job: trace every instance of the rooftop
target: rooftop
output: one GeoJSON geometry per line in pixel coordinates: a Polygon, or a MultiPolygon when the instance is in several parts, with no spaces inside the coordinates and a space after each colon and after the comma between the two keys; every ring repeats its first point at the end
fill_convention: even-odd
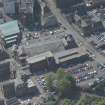
{"type": "Polygon", "coordinates": [[[42,53],[38,55],[31,57],[27,59],[27,62],[33,64],[31,63],[35,63],[46,59],[46,58],[53,57],[53,55],[49,50],[48,52],[42,53]]]}
{"type": "Polygon", "coordinates": [[[81,48],[75,48],[68,50],[64,50],[66,51],[59,52],[54,55],[56,62],[56,63],[60,64],[58,63],[63,62],[76,58],[86,54],[86,51],[84,47],[79,47],[81,48]]]}
{"type": "Polygon", "coordinates": [[[34,77],[27,80],[27,87],[30,88],[36,86],[34,77]]]}
{"type": "Polygon", "coordinates": [[[51,39],[53,40],[48,40],[40,41],[36,43],[35,44],[35,40],[34,43],[32,40],[31,43],[27,44],[29,45],[24,45],[25,52],[27,53],[29,57],[33,57],[32,56],[40,54],[45,52],[50,51],[53,53],[61,51],[65,50],[64,49],[64,44],[62,39],[51,39]]]}
{"type": "Polygon", "coordinates": [[[6,37],[20,32],[17,20],[13,20],[15,21],[11,21],[0,25],[0,31],[1,31],[3,36],[1,37],[6,37]]]}

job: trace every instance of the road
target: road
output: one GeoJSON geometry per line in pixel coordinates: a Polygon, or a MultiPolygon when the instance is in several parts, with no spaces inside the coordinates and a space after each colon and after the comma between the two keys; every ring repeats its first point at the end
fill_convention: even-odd
{"type": "Polygon", "coordinates": [[[60,24],[61,22],[62,26],[66,28],[67,29],[67,33],[70,34],[72,34],[77,43],[81,43],[80,42],[84,45],[87,50],[90,50],[88,51],[95,55],[95,58],[94,59],[98,62],[105,63],[105,58],[92,47],[91,44],[86,41],[87,40],[83,38],[80,34],[81,33],[76,32],[78,31],[76,30],[71,26],[73,25],[70,25],[65,17],[60,11],[57,7],[56,9],[56,5],[54,1],[55,0],[45,0],[46,3],[49,8],[56,17],[60,24]]]}

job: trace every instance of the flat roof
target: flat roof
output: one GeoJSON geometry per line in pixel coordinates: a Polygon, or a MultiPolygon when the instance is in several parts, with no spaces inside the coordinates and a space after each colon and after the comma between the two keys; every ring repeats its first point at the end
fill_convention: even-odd
{"type": "Polygon", "coordinates": [[[46,58],[53,57],[53,55],[49,50],[48,52],[42,53],[38,55],[36,55],[27,59],[27,62],[30,64],[34,63],[39,62],[46,59],[46,58]]]}
{"type": "Polygon", "coordinates": [[[56,61],[57,64],[70,60],[81,56],[86,54],[86,51],[84,47],[78,47],[80,48],[75,48],[68,50],[63,51],[61,52],[55,53],[54,57],[56,61]]]}
{"type": "Polygon", "coordinates": [[[38,55],[45,52],[50,51],[53,53],[61,51],[65,50],[64,49],[64,44],[62,40],[63,39],[48,39],[50,40],[37,41],[33,40],[28,43],[30,44],[24,45],[24,47],[25,51],[28,56],[31,57],[37,55],[38,55]]]}
{"type": "Polygon", "coordinates": [[[29,88],[37,86],[36,85],[35,83],[35,79],[33,78],[31,78],[27,80],[27,87],[29,88]]]}
{"type": "Polygon", "coordinates": [[[11,21],[3,24],[0,24],[0,30],[2,34],[2,37],[6,37],[10,35],[15,34],[20,32],[18,24],[18,21],[17,20],[13,20],[15,21],[11,21]]]}

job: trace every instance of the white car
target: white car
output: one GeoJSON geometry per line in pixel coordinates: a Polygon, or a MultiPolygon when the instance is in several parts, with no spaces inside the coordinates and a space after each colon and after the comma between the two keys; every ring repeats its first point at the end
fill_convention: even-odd
{"type": "Polygon", "coordinates": [[[87,85],[91,86],[95,83],[91,82],[87,85]]]}

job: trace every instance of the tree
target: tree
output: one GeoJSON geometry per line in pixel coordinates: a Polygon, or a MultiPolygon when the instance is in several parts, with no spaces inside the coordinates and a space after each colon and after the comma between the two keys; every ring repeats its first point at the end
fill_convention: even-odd
{"type": "Polygon", "coordinates": [[[98,98],[94,100],[91,104],[92,105],[105,105],[105,98],[98,98]]]}
{"type": "Polygon", "coordinates": [[[73,94],[76,89],[76,84],[75,80],[71,75],[70,73],[63,72],[65,71],[62,69],[57,69],[59,70],[55,73],[57,74],[51,73],[45,76],[46,85],[50,91],[51,90],[56,89],[60,96],[71,96],[69,95],[73,94]]]}
{"type": "Polygon", "coordinates": [[[59,80],[62,80],[60,79],[64,78],[65,74],[66,74],[63,69],[62,70],[61,68],[57,70],[56,74],[56,78],[59,80]]]}
{"type": "Polygon", "coordinates": [[[53,88],[53,82],[55,78],[55,74],[54,73],[50,73],[45,76],[46,85],[49,90],[52,90],[53,88]]]}
{"type": "Polygon", "coordinates": [[[58,81],[58,89],[61,96],[67,96],[71,93],[72,89],[72,85],[70,80],[69,82],[68,80],[64,78],[65,79],[60,79],[62,80],[58,81]]]}
{"type": "Polygon", "coordinates": [[[95,88],[96,91],[102,93],[104,93],[104,84],[102,83],[98,84],[97,85],[95,88]]]}
{"type": "Polygon", "coordinates": [[[76,86],[76,82],[72,75],[70,73],[66,73],[65,76],[66,79],[71,82],[72,86],[72,88],[75,88],[76,86]]]}
{"type": "Polygon", "coordinates": [[[44,105],[56,105],[56,102],[54,101],[49,101],[44,105]]]}
{"type": "Polygon", "coordinates": [[[85,99],[87,99],[83,96],[81,97],[80,98],[76,104],[77,105],[85,105],[85,99]]]}
{"type": "Polygon", "coordinates": [[[71,99],[65,99],[63,100],[62,100],[60,105],[73,105],[71,101],[69,100],[71,99]]]}
{"type": "Polygon", "coordinates": [[[60,69],[59,69],[56,74],[57,76],[57,81],[58,79],[57,83],[58,81],[57,85],[58,83],[58,88],[60,95],[65,96],[70,96],[70,93],[71,95],[74,90],[76,86],[76,83],[74,79],[71,75],[70,73],[65,73],[64,70],[60,69]]]}

